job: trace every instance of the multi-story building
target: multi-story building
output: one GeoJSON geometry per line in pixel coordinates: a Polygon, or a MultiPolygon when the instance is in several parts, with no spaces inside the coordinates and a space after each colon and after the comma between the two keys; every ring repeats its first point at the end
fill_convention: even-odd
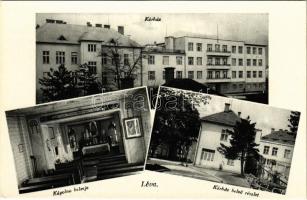
{"type": "Polygon", "coordinates": [[[165,75],[165,67],[173,67],[177,70],[174,71],[175,75],[176,76],[174,77],[179,79],[184,77],[185,71],[185,54],[184,50],[173,50],[163,48],[165,47],[157,46],[146,46],[143,52],[147,59],[148,60],[144,59],[144,67],[146,71],[145,71],[143,79],[146,84],[147,82],[147,86],[156,87],[164,83],[166,79],[165,75]]]}
{"type": "Polygon", "coordinates": [[[293,152],[295,141],[295,137],[286,130],[281,129],[277,130],[272,129],[271,133],[262,137],[261,137],[259,149],[260,149],[260,153],[264,158],[263,162],[265,171],[264,170],[263,176],[267,176],[278,173],[285,182],[288,180],[291,163],[293,152]]]}
{"type": "Polygon", "coordinates": [[[142,46],[128,37],[124,35],[124,27],[119,25],[117,31],[110,28],[110,25],[97,24],[93,26],[89,23],[86,25],[78,25],[68,24],[60,20],[53,20],[47,19],[45,24],[37,28],[36,33],[36,70],[37,98],[40,99],[40,88],[39,79],[47,75],[51,68],[56,69],[59,65],[64,64],[67,69],[71,71],[74,71],[78,70],[80,65],[87,64],[90,71],[97,75],[99,81],[102,82],[106,90],[114,90],[118,89],[117,79],[124,77],[128,70],[134,66],[133,74],[129,75],[134,77],[134,86],[139,86],[143,85],[141,73],[142,73],[142,46]],[[120,65],[121,77],[109,68],[115,65],[116,60],[116,55],[118,55],[118,65],[120,65]]]}
{"type": "MultiPolygon", "coordinates": [[[[175,67],[175,78],[188,78],[207,85],[219,92],[225,94],[255,93],[262,92],[266,89],[265,87],[266,45],[250,44],[246,43],[243,41],[237,41],[189,36],[176,37],[170,36],[165,38],[164,48],[159,51],[147,51],[148,61],[144,63],[145,69],[150,74],[162,74],[165,67],[175,67]],[[167,60],[168,59],[173,61],[162,64],[159,62],[152,62],[152,57],[163,59],[167,60]],[[173,52],[173,55],[166,55],[164,51],[173,52]],[[183,55],[183,59],[179,57],[183,55]],[[180,76],[176,76],[178,72],[180,76]]],[[[160,78],[151,77],[153,78],[146,83],[150,86],[163,84],[166,81],[160,78]]]]}

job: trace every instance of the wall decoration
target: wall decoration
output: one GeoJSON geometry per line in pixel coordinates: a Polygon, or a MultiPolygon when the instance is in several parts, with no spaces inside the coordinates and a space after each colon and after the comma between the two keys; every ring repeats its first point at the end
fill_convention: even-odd
{"type": "Polygon", "coordinates": [[[126,134],[126,138],[128,139],[137,137],[141,137],[142,135],[140,125],[140,118],[136,117],[132,118],[128,118],[124,119],[124,123],[126,134]]]}
{"type": "Polygon", "coordinates": [[[23,144],[19,144],[18,147],[19,153],[22,153],[24,150],[24,145],[23,144]]]}

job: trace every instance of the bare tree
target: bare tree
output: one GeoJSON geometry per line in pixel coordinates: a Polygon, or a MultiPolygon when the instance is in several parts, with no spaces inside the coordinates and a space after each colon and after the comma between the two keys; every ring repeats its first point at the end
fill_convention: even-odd
{"type": "Polygon", "coordinates": [[[102,45],[101,51],[98,55],[102,57],[102,61],[103,71],[106,73],[103,75],[106,80],[107,84],[115,85],[118,89],[122,89],[132,87],[134,87],[134,81],[138,75],[142,73],[142,48],[138,46],[129,46],[127,47],[122,45],[119,41],[120,37],[116,39],[112,39],[109,43],[102,45]]]}

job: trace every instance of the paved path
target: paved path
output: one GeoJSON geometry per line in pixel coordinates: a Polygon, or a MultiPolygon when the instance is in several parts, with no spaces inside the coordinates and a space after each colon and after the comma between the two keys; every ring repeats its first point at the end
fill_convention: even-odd
{"type": "Polygon", "coordinates": [[[244,187],[250,187],[246,179],[235,173],[210,169],[206,168],[196,167],[191,164],[188,165],[188,167],[184,166],[181,162],[172,161],[157,159],[151,159],[149,160],[148,160],[147,164],[157,164],[164,167],[165,167],[171,170],[169,171],[165,171],[165,173],[173,174],[178,175],[205,180],[229,184],[244,187]]]}

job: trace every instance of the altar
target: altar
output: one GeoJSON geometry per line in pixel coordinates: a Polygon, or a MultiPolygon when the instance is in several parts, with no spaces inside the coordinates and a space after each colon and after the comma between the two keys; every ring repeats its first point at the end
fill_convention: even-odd
{"type": "Polygon", "coordinates": [[[108,143],[104,143],[102,144],[92,145],[88,146],[84,146],[82,149],[82,154],[85,155],[89,154],[102,153],[109,153],[110,151],[110,145],[108,143]]]}

